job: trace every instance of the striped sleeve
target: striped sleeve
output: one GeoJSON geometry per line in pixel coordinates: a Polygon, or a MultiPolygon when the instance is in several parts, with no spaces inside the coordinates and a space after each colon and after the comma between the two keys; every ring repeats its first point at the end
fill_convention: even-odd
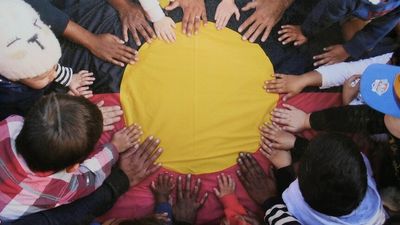
{"type": "Polygon", "coordinates": [[[273,197],[265,201],[263,205],[265,212],[264,220],[265,224],[272,225],[299,225],[301,224],[295,217],[291,215],[286,206],[281,198],[277,197],[273,197]]]}
{"type": "Polygon", "coordinates": [[[66,87],[68,87],[71,81],[72,76],[73,72],[72,68],[61,66],[59,63],[57,66],[56,73],[57,73],[55,81],[56,82],[66,87]]]}

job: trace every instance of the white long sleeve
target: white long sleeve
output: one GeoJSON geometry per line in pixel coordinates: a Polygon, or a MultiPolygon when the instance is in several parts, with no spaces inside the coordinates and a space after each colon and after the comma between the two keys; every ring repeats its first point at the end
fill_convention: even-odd
{"type": "Polygon", "coordinates": [[[139,0],[140,3],[145,12],[149,15],[151,22],[157,22],[162,19],[165,15],[160,6],[158,0],[139,0]]]}
{"type": "Polygon", "coordinates": [[[361,75],[364,71],[369,65],[378,63],[381,64],[387,64],[391,57],[393,53],[388,53],[386,54],[366,59],[356,61],[348,62],[344,62],[332,65],[324,66],[317,68],[316,71],[320,73],[322,77],[322,86],[319,88],[323,89],[343,85],[345,81],[349,78],[354,75],[361,75]]]}

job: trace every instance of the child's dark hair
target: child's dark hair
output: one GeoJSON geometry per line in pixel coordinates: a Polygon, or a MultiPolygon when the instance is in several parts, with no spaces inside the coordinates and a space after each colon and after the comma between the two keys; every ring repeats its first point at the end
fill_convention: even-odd
{"type": "Polygon", "coordinates": [[[358,207],[365,195],[367,187],[367,176],[366,167],[361,154],[356,145],[350,138],[339,134],[323,134],[315,138],[311,141],[302,158],[300,163],[298,177],[300,189],[304,199],[314,210],[324,214],[337,217],[349,214],[358,207]]]}
{"type": "Polygon", "coordinates": [[[165,223],[158,219],[154,217],[147,217],[149,218],[145,218],[133,220],[126,220],[119,223],[119,225],[164,225],[165,223]]]}
{"type": "Polygon", "coordinates": [[[61,94],[52,94],[42,97],[29,111],[25,119],[23,127],[16,140],[16,147],[17,151],[24,159],[31,170],[38,172],[57,172],[82,161],[87,158],[92,151],[102,132],[103,126],[102,114],[96,105],[83,97],[78,97],[61,94]]]}

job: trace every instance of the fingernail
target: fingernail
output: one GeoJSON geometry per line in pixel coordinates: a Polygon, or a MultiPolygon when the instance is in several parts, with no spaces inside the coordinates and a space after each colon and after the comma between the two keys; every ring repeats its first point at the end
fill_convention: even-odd
{"type": "Polygon", "coordinates": [[[155,137],[151,136],[150,135],[149,140],[151,140],[155,137]]]}
{"type": "Polygon", "coordinates": [[[129,64],[135,64],[135,61],[130,61],[129,64]]]}

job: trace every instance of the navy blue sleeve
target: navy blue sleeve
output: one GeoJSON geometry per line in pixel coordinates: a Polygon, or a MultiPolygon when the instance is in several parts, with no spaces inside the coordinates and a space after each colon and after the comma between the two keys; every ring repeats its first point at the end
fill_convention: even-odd
{"type": "Polygon", "coordinates": [[[343,19],[347,15],[353,11],[356,7],[356,1],[342,0],[321,0],[313,9],[301,26],[303,34],[307,37],[311,37],[325,29],[331,25],[343,19]]]}
{"type": "Polygon", "coordinates": [[[68,15],[53,5],[47,0],[25,0],[25,2],[26,2],[32,6],[39,14],[42,20],[45,24],[49,25],[51,29],[55,34],[57,36],[62,36],[66,28],[69,21],[70,20],[68,15]]]}
{"type": "Polygon", "coordinates": [[[163,202],[165,203],[159,203],[155,205],[155,210],[154,208],[155,213],[159,214],[166,213],[168,214],[168,217],[170,220],[171,221],[166,224],[171,225],[172,223],[173,218],[172,207],[168,202],[163,202]]]}
{"type": "Polygon", "coordinates": [[[361,31],[357,32],[353,38],[349,41],[344,44],[345,50],[354,58],[358,58],[365,52],[373,49],[383,37],[387,35],[400,21],[400,6],[387,14],[381,17],[374,19],[364,27],[361,31]]]}

